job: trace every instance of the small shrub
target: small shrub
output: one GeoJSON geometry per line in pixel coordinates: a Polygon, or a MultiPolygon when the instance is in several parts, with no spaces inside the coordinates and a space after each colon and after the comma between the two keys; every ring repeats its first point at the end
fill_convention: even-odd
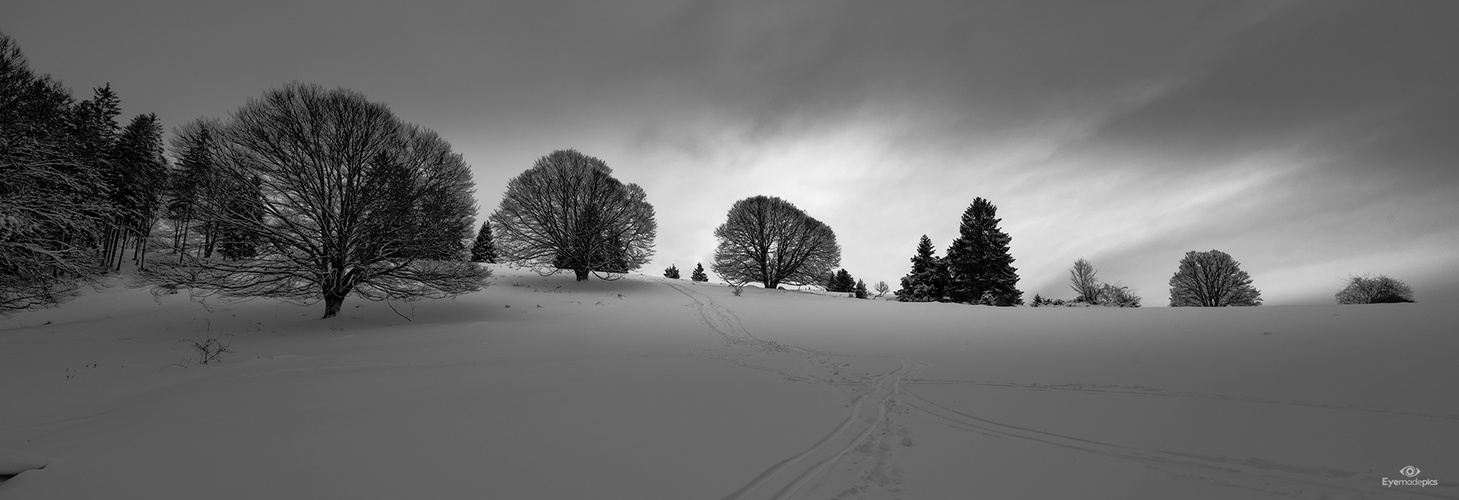
{"type": "Polygon", "coordinates": [[[203,339],[189,339],[181,340],[173,345],[182,344],[193,349],[197,356],[196,360],[184,358],[170,366],[179,366],[186,368],[195,363],[205,365],[221,361],[221,355],[225,353],[232,353],[230,346],[236,334],[225,334],[226,342],[214,337],[210,337],[203,339]]]}
{"type": "Polygon", "coordinates": [[[1122,285],[1105,283],[1101,284],[1096,294],[1095,304],[1111,307],[1132,307],[1136,308],[1140,307],[1141,298],[1127,287],[1122,285]]]}
{"type": "Polygon", "coordinates": [[[1334,295],[1338,304],[1408,303],[1415,302],[1412,288],[1404,282],[1383,275],[1373,278],[1365,276],[1349,276],[1346,286],[1334,295]]]}

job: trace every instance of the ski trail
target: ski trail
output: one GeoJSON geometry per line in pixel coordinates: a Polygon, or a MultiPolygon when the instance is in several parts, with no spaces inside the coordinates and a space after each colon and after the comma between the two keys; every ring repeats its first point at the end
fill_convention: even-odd
{"type": "Polygon", "coordinates": [[[732,312],[701,293],[673,283],[664,283],[670,287],[691,299],[695,305],[697,313],[711,329],[724,338],[727,347],[745,346],[768,352],[783,352],[820,355],[826,355],[827,353],[783,344],[773,341],[765,341],[755,337],[745,329],[740,319],[732,312]]]}
{"type": "MultiPolygon", "coordinates": [[[[1307,468],[1258,460],[1241,460],[1225,457],[1212,457],[1162,450],[1145,449],[1023,427],[989,419],[942,405],[909,391],[901,401],[916,412],[948,427],[988,436],[1018,439],[1137,463],[1164,471],[1172,475],[1217,481],[1229,485],[1260,485],[1283,484],[1324,492],[1331,496],[1348,497],[1363,497],[1372,494],[1371,481],[1359,474],[1307,468]]],[[[1405,490],[1405,494],[1441,498],[1457,498],[1437,492],[1405,490]]]]}
{"type": "Polygon", "coordinates": [[[847,393],[852,399],[848,405],[849,415],[809,447],[770,466],[723,500],[803,498],[825,480],[827,473],[849,453],[868,440],[878,428],[889,427],[888,408],[903,391],[903,380],[927,366],[918,360],[899,358],[876,358],[895,360],[898,365],[894,369],[850,382],[812,376],[811,371],[816,368],[836,370],[835,366],[850,366],[850,363],[826,363],[825,357],[866,362],[869,358],[845,356],[761,339],[748,332],[735,314],[706,295],[675,283],[665,283],[692,301],[697,313],[709,328],[724,339],[726,345],[716,351],[747,347],[751,352],[709,354],[705,356],[746,368],[775,373],[795,381],[830,386],[847,393]],[[773,358],[785,355],[796,356],[807,360],[800,370],[792,371],[756,365],[753,361],[769,363],[773,358]],[[818,367],[814,361],[818,359],[823,363],[818,367]]]}
{"type": "MultiPolygon", "coordinates": [[[[901,384],[903,378],[921,370],[924,365],[916,361],[910,361],[915,365],[909,369],[905,360],[899,369],[878,379],[873,392],[865,394],[858,398],[852,415],[848,422],[854,421],[859,417],[863,403],[872,395],[881,395],[877,400],[877,414],[875,419],[865,423],[863,430],[843,446],[837,449],[829,449],[830,442],[826,438],[798,456],[806,456],[814,453],[823,454],[828,451],[834,451],[832,455],[811,465],[809,469],[797,476],[772,498],[778,500],[798,497],[794,496],[803,490],[809,494],[807,487],[817,485],[832,466],[841,461],[844,456],[867,440],[878,427],[884,426],[887,422],[887,408],[897,395],[902,393],[901,384]],[[887,379],[891,380],[890,387],[883,391],[887,379]]],[[[833,434],[838,435],[844,428],[833,434]]]]}

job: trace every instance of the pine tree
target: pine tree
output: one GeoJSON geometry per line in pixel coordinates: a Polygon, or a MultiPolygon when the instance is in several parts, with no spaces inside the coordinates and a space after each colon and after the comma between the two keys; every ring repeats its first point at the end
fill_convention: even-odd
{"type": "Polygon", "coordinates": [[[917,253],[911,258],[912,266],[911,272],[901,279],[901,288],[894,293],[901,302],[911,302],[944,301],[945,287],[947,280],[946,266],[942,259],[934,255],[935,250],[929,238],[923,235],[917,248],[917,253]]]}
{"type": "Polygon", "coordinates": [[[853,290],[855,295],[855,298],[860,299],[868,299],[869,295],[867,287],[863,280],[858,279],[853,290]]]}
{"type": "Polygon", "coordinates": [[[846,269],[842,268],[835,273],[830,275],[825,286],[828,292],[832,292],[849,293],[853,292],[855,281],[846,269]]]}
{"type": "Polygon", "coordinates": [[[677,265],[672,265],[666,269],[664,274],[666,278],[676,279],[680,279],[680,273],[676,266],[677,265]]]}
{"type": "Polygon", "coordinates": [[[693,271],[691,275],[691,280],[695,282],[706,282],[709,280],[701,263],[699,263],[693,271]]]}
{"type": "Polygon", "coordinates": [[[489,221],[484,221],[473,244],[471,251],[471,262],[496,263],[497,256],[489,221]]]}
{"type": "Polygon", "coordinates": [[[1014,260],[1009,252],[1010,237],[997,226],[1001,219],[996,218],[996,206],[979,196],[963,215],[960,227],[960,235],[952,244],[947,253],[949,276],[947,291],[949,298],[954,302],[986,304],[1004,306],[1022,304],[1021,293],[1016,287],[1018,279],[1015,268],[1011,265],[1014,260]]]}
{"type": "Polygon", "coordinates": [[[68,297],[78,282],[93,281],[104,267],[96,249],[105,216],[110,212],[106,202],[105,185],[95,162],[81,162],[79,151],[84,144],[78,140],[76,124],[83,122],[70,90],[48,76],[34,73],[16,41],[0,32],[0,316],[13,311],[52,305],[68,297]]]}
{"type": "Polygon", "coordinates": [[[174,229],[173,244],[174,251],[178,254],[180,263],[187,250],[188,237],[208,178],[212,171],[212,137],[209,127],[200,125],[196,132],[190,133],[182,127],[176,129],[172,140],[173,150],[178,159],[170,178],[167,208],[168,217],[172,220],[174,229]]]}
{"type": "MultiPolygon", "coordinates": [[[[129,237],[135,244],[133,262],[143,267],[148,237],[160,218],[163,198],[167,191],[168,169],[162,138],[162,126],[156,115],[151,113],[136,116],[124,130],[110,153],[112,203],[117,209],[116,222],[118,230],[114,236],[122,239],[123,245],[129,237]]],[[[114,248],[117,253],[117,265],[119,270],[122,250],[120,243],[114,248]]]]}
{"type": "Polygon", "coordinates": [[[116,144],[120,129],[115,119],[120,114],[119,99],[108,85],[94,88],[93,97],[79,103],[73,108],[70,127],[76,159],[83,169],[98,173],[100,182],[95,187],[94,191],[86,194],[106,201],[107,213],[97,214],[104,222],[98,235],[103,262],[110,262],[111,256],[119,250],[122,214],[118,213],[114,193],[120,175],[109,158],[116,144]]]}

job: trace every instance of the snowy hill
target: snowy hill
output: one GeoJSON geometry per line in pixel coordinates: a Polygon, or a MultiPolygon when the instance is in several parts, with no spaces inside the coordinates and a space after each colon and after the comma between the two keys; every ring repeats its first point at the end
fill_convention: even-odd
{"type": "Polygon", "coordinates": [[[322,306],[303,307],[264,300],[225,304],[114,286],[51,309],[0,319],[0,465],[30,469],[0,484],[0,498],[664,498],[1242,498],[1459,497],[1459,400],[1453,311],[1441,305],[1299,306],[1218,309],[1003,308],[858,300],[796,291],[748,289],[738,298],[725,286],[636,275],[615,282],[584,281],[499,267],[490,289],[456,299],[394,305],[347,299],[339,318],[321,321],[322,306]],[[203,365],[187,342],[212,338],[229,344],[220,362],[203,365]],[[1438,486],[1383,486],[1410,464],[1438,486]]]}

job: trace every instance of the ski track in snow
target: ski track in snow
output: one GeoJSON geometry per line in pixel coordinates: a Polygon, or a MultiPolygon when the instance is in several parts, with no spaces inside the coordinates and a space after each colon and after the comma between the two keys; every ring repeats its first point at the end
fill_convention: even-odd
{"type": "MultiPolygon", "coordinates": [[[[833,498],[854,497],[879,489],[895,498],[900,492],[900,476],[887,443],[874,446],[881,436],[901,437],[906,447],[911,439],[906,428],[892,420],[899,413],[917,414],[947,428],[988,437],[1016,439],[1106,457],[1161,471],[1169,475],[1254,492],[1320,497],[1364,497],[1373,494],[1368,474],[1318,467],[1279,463],[1254,457],[1244,459],[1143,448],[1018,426],[946,406],[916,393],[913,386],[978,386],[1030,390],[1070,391],[1085,394],[1133,395],[1281,405],[1336,411],[1358,411],[1396,416],[1456,420],[1459,416],[1399,412],[1380,409],[1344,407],[1314,403],[1243,398],[1212,394],[1168,393],[1152,387],[1109,387],[1081,384],[1056,386],[909,378],[930,365],[912,358],[851,356],[764,340],[748,332],[734,312],[702,293],[678,284],[663,282],[689,299],[707,327],[724,339],[725,346],[693,354],[746,368],[773,373],[793,382],[827,385],[843,391],[850,399],[847,416],[810,447],[772,465],[722,500],[797,499],[839,491],[833,498]],[[873,361],[895,361],[895,369],[839,379],[814,375],[812,370],[848,368],[873,361]],[[856,484],[832,484],[831,471],[841,464],[852,471],[835,475],[835,479],[856,484]],[[782,367],[786,357],[796,358],[803,368],[793,372],[782,367]],[[846,462],[852,453],[871,457],[860,464],[846,462]]],[[[1402,494],[1434,498],[1459,498],[1438,491],[1406,490],[1402,494]]]]}
{"type": "MultiPolygon", "coordinates": [[[[1018,426],[981,417],[951,408],[922,397],[913,391],[907,391],[903,403],[917,412],[949,427],[988,436],[1019,439],[1123,460],[1157,468],[1171,475],[1207,481],[1226,486],[1273,493],[1286,493],[1297,490],[1319,495],[1364,498],[1372,494],[1371,484],[1378,481],[1357,472],[1279,463],[1253,458],[1243,460],[1229,457],[1218,457],[1133,447],[1018,426]]],[[[1432,491],[1403,490],[1402,494],[1438,498],[1459,498],[1432,491]]]]}
{"type": "Polygon", "coordinates": [[[851,367],[852,363],[834,363],[833,359],[858,360],[852,357],[759,339],[745,329],[736,314],[703,294],[674,283],[665,284],[692,299],[698,313],[709,328],[724,338],[726,345],[722,348],[701,352],[702,356],[727,362],[741,367],[770,372],[797,382],[829,385],[847,393],[852,399],[848,406],[849,414],[819,440],[808,448],[771,466],[737,490],[722,498],[726,500],[741,500],[767,498],[776,500],[803,498],[822,484],[830,470],[871,437],[875,430],[889,426],[888,408],[902,391],[903,379],[925,368],[926,364],[917,360],[900,358],[881,358],[897,362],[898,366],[890,371],[853,380],[841,381],[811,376],[811,370],[821,367],[834,370],[839,366],[851,367]],[[798,374],[755,363],[768,356],[793,356],[802,358],[803,368],[798,374]]]}

